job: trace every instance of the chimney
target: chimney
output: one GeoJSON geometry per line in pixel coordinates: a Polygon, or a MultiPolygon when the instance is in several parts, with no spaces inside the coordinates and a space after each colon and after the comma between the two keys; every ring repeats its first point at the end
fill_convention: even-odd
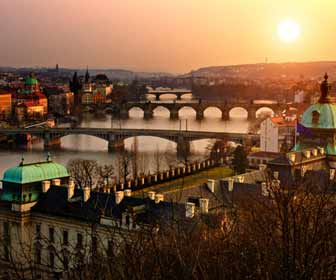
{"type": "Polygon", "coordinates": [[[153,191],[149,191],[148,194],[148,198],[151,200],[155,200],[155,192],[153,191]]]}
{"type": "Polygon", "coordinates": [[[276,179],[272,180],[272,184],[276,187],[280,187],[280,180],[274,180],[276,179]]]}
{"type": "Polygon", "coordinates": [[[207,186],[210,192],[214,193],[215,191],[215,180],[211,179],[208,179],[207,184],[207,186]]]}
{"type": "Polygon", "coordinates": [[[125,189],[124,192],[124,196],[127,197],[131,197],[132,192],[131,189],[125,189]]]}
{"type": "Polygon", "coordinates": [[[72,198],[74,194],[75,186],[75,185],[74,181],[70,179],[68,183],[68,191],[67,189],[68,196],[68,200],[72,198]]]}
{"type": "Polygon", "coordinates": [[[324,155],[325,153],[325,149],[322,147],[318,147],[318,149],[321,155],[324,155]]]}
{"type": "Polygon", "coordinates": [[[335,174],[335,169],[330,169],[329,174],[330,172],[330,180],[334,180],[335,174]]]}
{"type": "Polygon", "coordinates": [[[188,202],[185,204],[186,212],[186,218],[193,218],[195,214],[195,203],[188,202]]]}
{"type": "Polygon", "coordinates": [[[266,167],[268,167],[264,164],[259,164],[259,170],[262,171],[266,170],[266,167]]]}
{"type": "Polygon", "coordinates": [[[86,202],[89,200],[90,196],[90,188],[88,187],[84,187],[83,190],[83,201],[86,202]]]}
{"type": "Polygon", "coordinates": [[[156,194],[155,195],[155,203],[157,204],[164,200],[164,195],[159,193],[158,193],[156,194]]]}
{"type": "Polygon", "coordinates": [[[274,179],[278,179],[279,177],[279,172],[278,171],[274,171],[273,174],[274,179]]]}
{"type": "Polygon", "coordinates": [[[233,178],[229,178],[228,181],[228,188],[229,192],[232,192],[234,188],[234,179],[233,178]]]}
{"type": "Polygon", "coordinates": [[[266,182],[262,182],[261,185],[261,190],[262,196],[268,196],[269,194],[269,193],[266,182]]]}
{"type": "Polygon", "coordinates": [[[115,203],[118,204],[123,200],[124,196],[124,192],[122,191],[119,191],[115,192],[115,203]]]}
{"type": "Polygon", "coordinates": [[[51,184],[50,181],[42,181],[42,192],[45,193],[49,190],[51,184]]]}
{"type": "Polygon", "coordinates": [[[200,208],[200,212],[203,214],[209,213],[208,212],[209,199],[204,198],[200,198],[199,200],[200,208]]]}
{"type": "Polygon", "coordinates": [[[52,185],[59,186],[61,185],[61,180],[59,179],[53,179],[52,181],[52,185]]]}
{"type": "Polygon", "coordinates": [[[296,156],[296,154],[294,153],[288,153],[287,155],[288,159],[292,162],[295,162],[296,156]]]}
{"type": "Polygon", "coordinates": [[[311,155],[311,151],[309,150],[305,150],[307,151],[303,151],[304,156],[308,159],[309,159],[311,155]]]}
{"type": "Polygon", "coordinates": [[[244,183],[244,176],[237,176],[236,178],[236,182],[243,183],[244,183]]]}

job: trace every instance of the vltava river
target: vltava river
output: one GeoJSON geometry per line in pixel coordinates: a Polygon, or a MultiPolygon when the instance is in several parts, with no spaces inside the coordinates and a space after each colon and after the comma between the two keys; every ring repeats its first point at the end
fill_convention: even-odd
{"type": "MultiPolygon", "coordinates": [[[[247,132],[250,124],[246,119],[247,115],[245,111],[241,109],[235,109],[231,112],[230,121],[222,121],[219,109],[213,108],[208,108],[205,113],[205,118],[201,121],[196,121],[196,114],[192,108],[184,108],[179,111],[181,121],[177,120],[169,120],[169,111],[161,106],[155,110],[153,119],[149,120],[143,120],[143,113],[141,109],[135,108],[130,111],[130,119],[122,121],[112,118],[108,115],[101,118],[97,118],[92,115],[84,115],[81,127],[120,128],[167,129],[182,129],[206,131],[233,132],[247,132]]],[[[109,163],[115,163],[116,159],[116,155],[107,152],[107,142],[96,137],[83,135],[71,135],[61,138],[61,149],[53,151],[51,153],[53,160],[66,165],[70,159],[78,158],[91,159],[96,159],[100,164],[109,163]]],[[[160,156],[162,169],[165,169],[168,165],[177,163],[176,150],[176,144],[164,139],[153,137],[138,137],[137,139],[139,152],[143,154],[142,157],[147,159],[143,161],[143,170],[147,173],[149,170],[154,171],[154,154],[159,150],[162,155],[160,156]]],[[[0,150],[0,174],[1,178],[5,169],[17,165],[23,156],[26,162],[32,162],[46,159],[46,153],[43,149],[43,140],[26,149],[18,150],[0,150]]],[[[207,153],[207,148],[211,142],[210,140],[198,140],[191,143],[191,150],[195,157],[200,157],[207,153]]],[[[125,148],[130,150],[134,142],[134,138],[125,139],[125,148]]]]}

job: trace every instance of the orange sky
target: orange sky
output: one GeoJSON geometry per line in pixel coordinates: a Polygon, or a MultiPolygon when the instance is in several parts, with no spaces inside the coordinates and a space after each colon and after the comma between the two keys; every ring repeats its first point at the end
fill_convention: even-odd
{"type": "Polygon", "coordinates": [[[205,66],[263,62],[267,56],[269,62],[292,61],[336,60],[336,0],[119,0],[0,0],[0,66],[53,66],[57,63],[64,67],[114,68],[149,71],[167,71],[177,73],[182,73],[205,66]],[[286,44],[279,41],[276,31],[277,25],[283,18],[291,18],[300,24],[302,32],[300,39],[292,44],[286,44]]]}

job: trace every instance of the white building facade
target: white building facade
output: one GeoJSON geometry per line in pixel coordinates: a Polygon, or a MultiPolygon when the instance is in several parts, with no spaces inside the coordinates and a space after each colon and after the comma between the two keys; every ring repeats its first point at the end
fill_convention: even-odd
{"type": "Polygon", "coordinates": [[[294,145],[295,129],[296,123],[295,119],[291,118],[281,117],[272,117],[266,119],[261,123],[260,128],[260,149],[261,151],[278,153],[282,151],[282,147],[290,148],[294,145]]]}

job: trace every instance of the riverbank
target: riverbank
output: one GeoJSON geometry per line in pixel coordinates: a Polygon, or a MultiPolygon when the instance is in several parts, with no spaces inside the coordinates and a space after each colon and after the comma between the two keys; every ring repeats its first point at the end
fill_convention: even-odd
{"type": "Polygon", "coordinates": [[[165,193],[176,190],[176,188],[182,189],[186,189],[191,187],[198,186],[202,184],[207,182],[208,179],[212,179],[216,180],[230,176],[233,174],[233,170],[227,167],[221,166],[216,167],[202,171],[198,173],[185,176],[181,178],[164,183],[157,184],[157,185],[142,189],[142,190],[135,191],[131,194],[136,197],[146,197],[148,191],[152,191],[156,192],[165,193]]]}

